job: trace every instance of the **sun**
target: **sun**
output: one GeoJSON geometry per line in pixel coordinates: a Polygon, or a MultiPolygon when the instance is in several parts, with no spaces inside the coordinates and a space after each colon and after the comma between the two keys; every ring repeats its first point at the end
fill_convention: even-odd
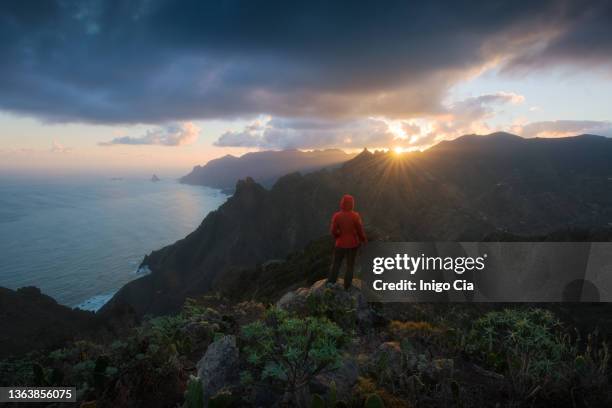
{"type": "Polygon", "coordinates": [[[403,148],[398,146],[398,147],[393,148],[393,152],[397,155],[403,154],[404,150],[403,148]]]}

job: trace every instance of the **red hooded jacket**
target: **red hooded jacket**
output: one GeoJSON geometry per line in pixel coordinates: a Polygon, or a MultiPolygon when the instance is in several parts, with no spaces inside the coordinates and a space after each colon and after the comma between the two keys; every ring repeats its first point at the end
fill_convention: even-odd
{"type": "Polygon", "coordinates": [[[367,239],[365,235],[361,218],[357,212],[353,211],[354,205],[354,198],[348,194],[343,196],[340,202],[341,211],[336,212],[333,216],[331,221],[330,232],[336,238],[335,246],[341,248],[354,248],[360,246],[361,243],[367,243],[367,239]]]}

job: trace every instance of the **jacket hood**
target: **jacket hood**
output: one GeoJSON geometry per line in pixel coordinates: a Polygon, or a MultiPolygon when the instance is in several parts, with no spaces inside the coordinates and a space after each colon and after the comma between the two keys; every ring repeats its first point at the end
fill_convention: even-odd
{"type": "Polygon", "coordinates": [[[346,211],[352,211],[354,208],[354,200],[353,196],[347,194],[342,197],[342,198],[340,202],[340,206],[341,210],[346,211]]]}

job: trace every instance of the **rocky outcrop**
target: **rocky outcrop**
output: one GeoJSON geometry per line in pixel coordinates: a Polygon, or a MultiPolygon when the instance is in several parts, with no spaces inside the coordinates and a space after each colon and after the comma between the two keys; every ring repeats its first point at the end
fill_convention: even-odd
{"type": "Polygon", "coordinates": [[[211,397],[215,396],[221,389],[229,387],[236,384],[239,380],[239,351],[236,342],[236,338],[232,335],[224,336],[210,344],[205,354],[197,364],[197,374],[202,386],[205,403],[211,397]]]}
{"type": "Polygon", "coordinates": [[[354,279],[350,289],[345,290],[343,286],[343,280],[340,278],[336,284],[328,284],[326,279],[321,279],[308,288],[299,288],[293,291],[288,292],[277,301],[276,306],[282,309],[298,314],[306,315],[315,311],[322,311],[327,313],[332,316],[336,314],[343,319],[337,323],[351,325],[354,323],[360,328],[367,328],[372,326],[377,318],[376,314],[369,306],[364,296],[361,291],[362,282],[358,279],[354,279]]]}

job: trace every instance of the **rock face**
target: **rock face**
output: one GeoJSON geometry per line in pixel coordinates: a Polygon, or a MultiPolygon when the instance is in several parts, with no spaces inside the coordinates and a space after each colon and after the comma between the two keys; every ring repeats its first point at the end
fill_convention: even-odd
{"type": "Polygon", "coordinates": [[[499,230],[522,235],[536,235],[570,227],[587,227],[607,225],[612,219],[612,139],[588,135],[559,139],[526,139],[499,132],[488,136],[466,136],[440,144],[424,152],[399,156],[365,151],[336,169],[319,171],[305,175],[294,173],[282,177],[268,190],[249,178],[237,183],[235,194],[217,210],[210,213],[198,228],[183,240],[150,254],[142,261],[153,273],[128,283],[101,311],[130,306],[138,315],[163,313],[178,310],[186,297],[206,292],[227,277],[228,272],[252,269],[269,259],[281,259],[293,252],[303,249],[308,242],[326,235],[331,214],[337,210],[339,198],[346,192],[352,193],[367,230],[377,230],[382,239],[403,241],[478,241],[499,230]]]}
{"type": "Polygon", "coordinates": [[[201,381],[204,394],[204,401],[213,396],[223,388],[235,384],[239,379],[239,351],[236,342],[236,336],[225,336],[210,344],[205,354],[197,365],[197,374],[201,381]]]}
{"type": "Polygon", "coordinates": [[[0,358],[23,353],[36,349],[60,347],[64,342],[72,339],[85,337],[98,327],[98,323],[93,313],[67,307],[59,304],[52,298],[41,293],[40,289],[33,287],[25,287],[14,291],[0,286],[0,358]]]}

